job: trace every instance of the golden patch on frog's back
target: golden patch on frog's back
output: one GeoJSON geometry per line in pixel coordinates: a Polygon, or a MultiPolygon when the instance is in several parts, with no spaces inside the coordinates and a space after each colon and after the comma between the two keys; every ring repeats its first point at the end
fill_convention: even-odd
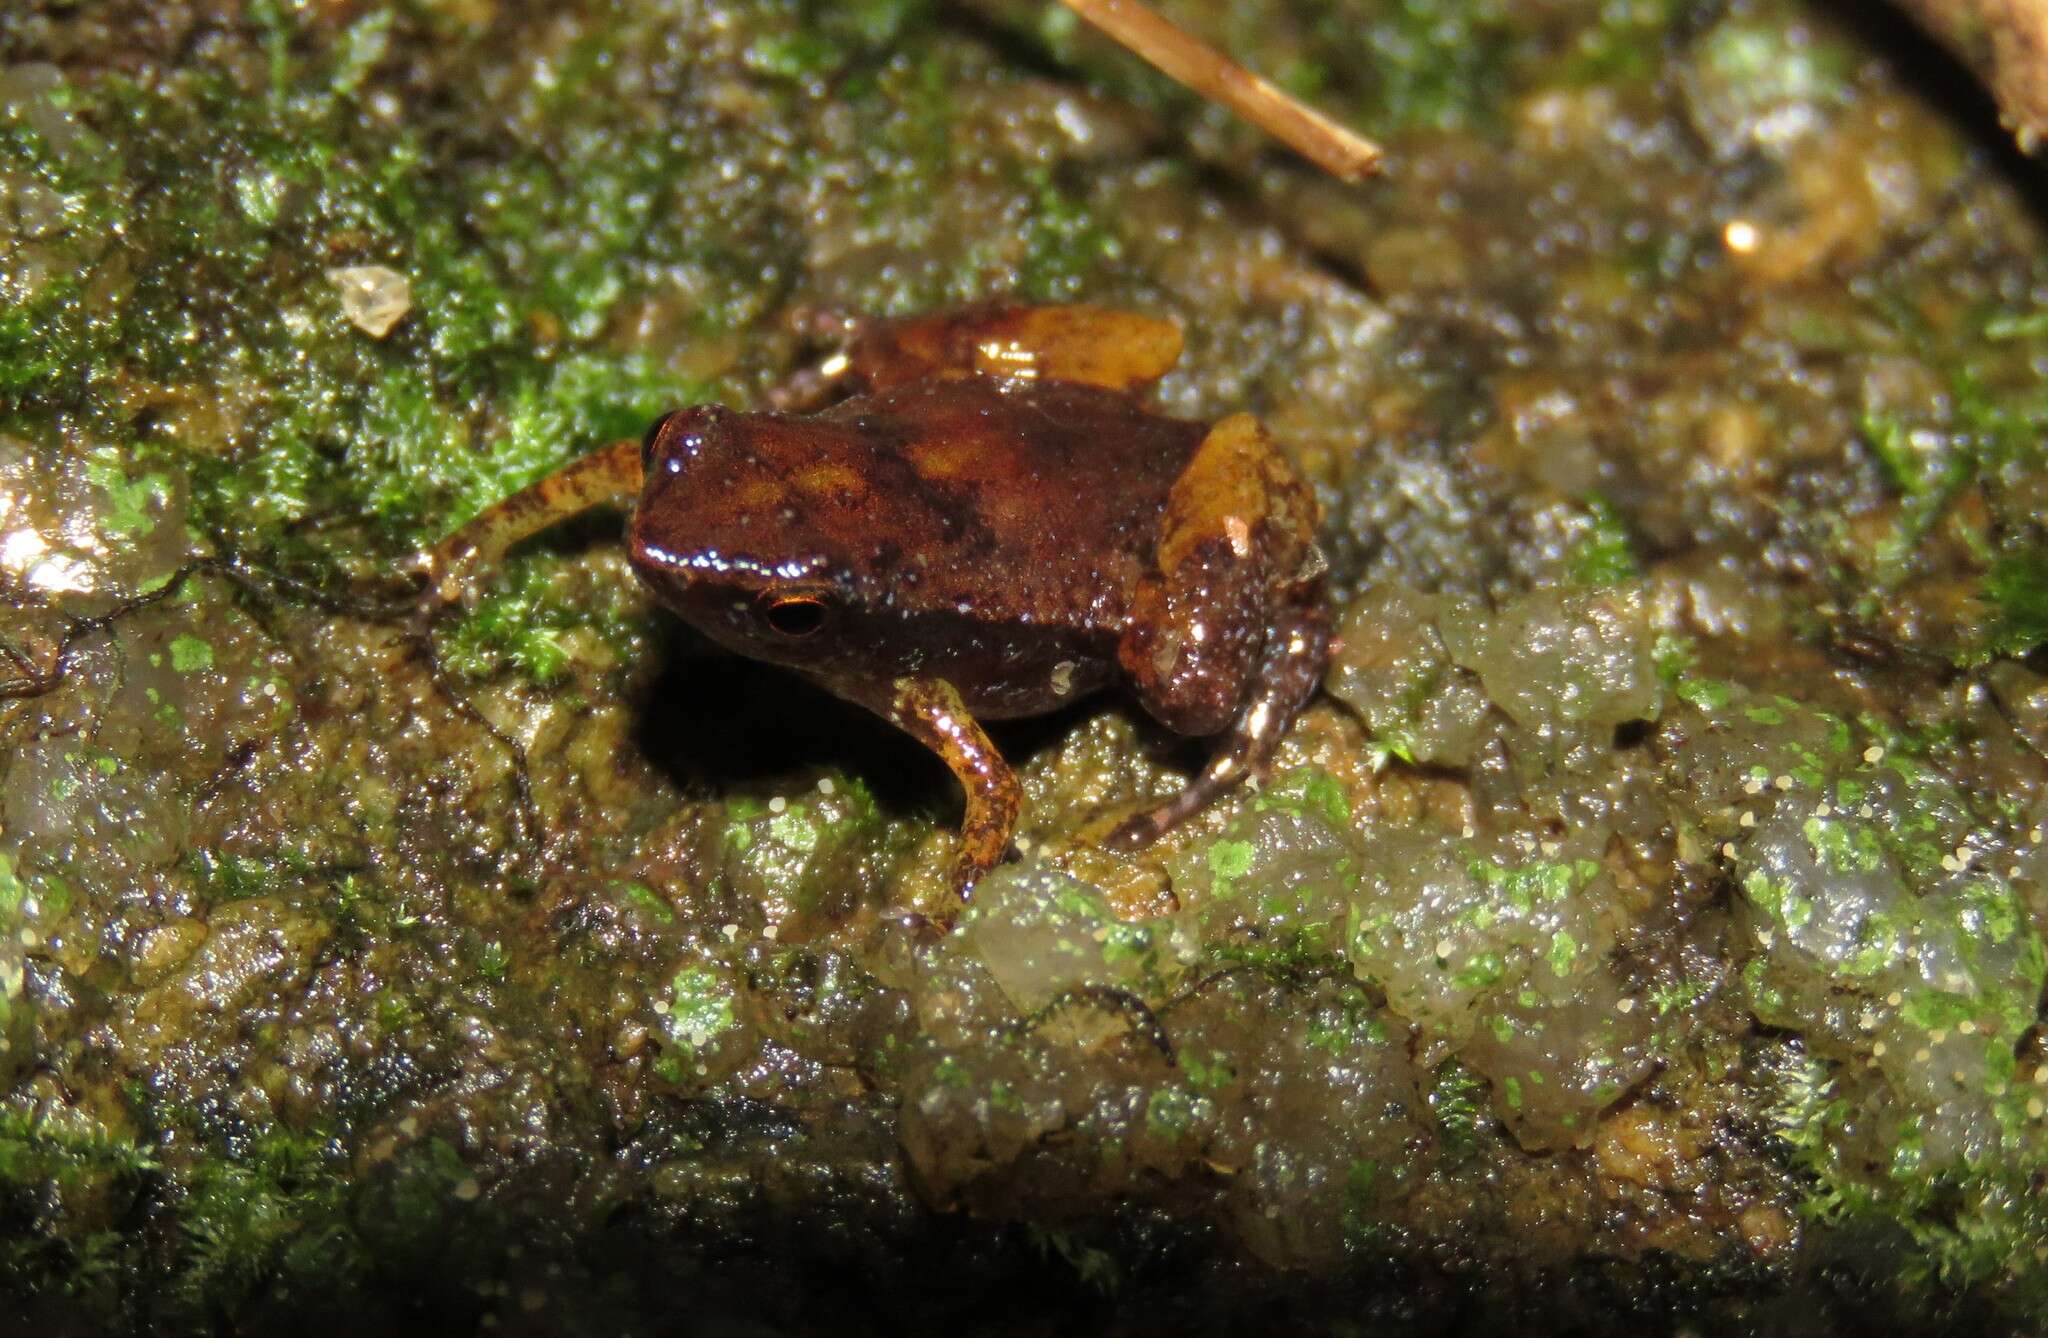
{"type": "Polygon", "coordinates": [[[850,464],[834,461],[822,461],[803,468],[792,480],[795,488],[814,501],[829,499],[843,506],[864,504],[870,494],[865,478],[850,464]]]}
{"type": "Polygon", "coordinates": [[[982,467],[985,455],[984,444],[971,439],[940,436],[928,436],[912,440],[903,447],[903,452],[917,474],[927,482],[935,484],[975,478],[982,467]]]}

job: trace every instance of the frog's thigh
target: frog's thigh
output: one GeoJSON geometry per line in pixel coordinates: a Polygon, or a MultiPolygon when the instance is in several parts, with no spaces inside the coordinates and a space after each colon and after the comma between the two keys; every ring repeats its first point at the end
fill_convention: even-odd
{"type": "Polygon", "coordinates": [[[1142,846],[1190,816],[1268,761],[1290,722],[1314,690],[1328,657],[1329,621],[1323,598],[1320,556],[1314,545],[1316,510],[1312,497],[1254,418],[1238,414],[1212,429],[1169,496],[1156,553],[1156,573],[1140,587],[1119,660],[1147,710],[1176,731],[1201,735],[1231,729],[1198,779],[1167,803],[1124,824],[1110,840],[1123,848],[1142,846]]]}
{"type": "Polygon", "coordinates": [[[1254,581],[1226,562],[1202,562],[1177,574],[1197,573],[1199,580],[1178,582],[1152,577],[1141,583],[1132,605],[1132,620],[1119,641],[1118,657],[1129,684],[1149,714],[1177,733],[1199,736],[1217,733],[1233,719],[1254,669],[1265,622],[1254,581]]]}
{"type": "Polygon", "coordinates": [[[965,812],[961,833],[961,846],[954,872],[955,886],[964,899],[979,878],[1005,857],[1017,824],[1023,794],[1013,772],[969,713],[954,687],[942,679],[906,677],[894,680],[882,714],[938,754],[962,785],[965,795],[965,812]]]}
{"type": "Polygon", "coordinates": [[[476,575],[497,565],[506,552],[520,541],[603,502],[632,500],[642,485],[641,447],[639,442],[621,441],[573,462],[499,502],[419,556],[416,563],[428,578],[427,598],[455,602],[476,575]]]}
{"type": "Polygon", "coordinates": [[[852,372],[876,389],[949,373],[1050,379],[1120,390],[1141,388],[1161,378],[1179,359],[1183,338],[1176,323],[1130,312],[1080,305],[1038,307],[984,306],[953,313],[874,325],[860,334],[849,352],[852,372]]]}
{"type": "Polygon", "coordinates": [[[1200,735],[1221,731],[1237,713],[1257,669],[1275,604],[1314,558],[1315,503],[1255,417],[1240,413],[1217,424],[1203,441],[1171,491],[1160,524],[1153,574],[1139,585],[1119,652],[1119,662],[1147,710],[1177,732],[1200,735]]]}

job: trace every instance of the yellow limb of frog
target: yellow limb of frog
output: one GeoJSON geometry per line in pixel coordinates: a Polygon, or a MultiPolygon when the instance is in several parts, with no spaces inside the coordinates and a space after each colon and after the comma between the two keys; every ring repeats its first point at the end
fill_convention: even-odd
{"type": "Polygon", "coordinates": [[[979,879],[1006,856],[1021,812],[1022,790],[1013,772],[967,710],[954,686],[937,678],[902,677],[893,680],[886,706],[879,712],[939,756],[962,785],[965,797],[961,843],[954,869],[954,887],[964,901],[979,879]]]}
{"type": "Polygon", "coordinates": [[[875,323],[859,331],[847,355],[844,370],[874,390],[936,377],[976,375],[1069,382],[1119,391],[1144,389],[1163,376],[1178,362],[1184,340],[1179,326],[1172,321],[1125,311],[1079,305],[1033,307],[994,305],[941,315],[875,323]]]}
{"type": "Polygon", "coordinates": [[[446,604],[459,600],[478,574],[495,567],[510,549],[527,538],[595,506],[611,502],[631,502],[642,486],[641,443],[623,440],[574,461],[495,504],[414,559],[413,568],[427,578],[423,601],[446,604]]]}

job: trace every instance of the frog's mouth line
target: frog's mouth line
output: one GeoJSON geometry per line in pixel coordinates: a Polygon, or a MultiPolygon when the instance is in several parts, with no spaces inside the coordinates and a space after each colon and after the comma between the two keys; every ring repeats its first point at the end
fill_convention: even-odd
{"type": "Polygon", "coordinates": [[[768,563],[740,555],[729,555],[710,550],[685,555],[673,553],[656,545],[636,545],[636,556],[643,559],[643,565],[688,579],[691,575],[736,576],[774,582],[803,580],[816,574],[824,564],[821,559],[799,559],[768,563]]]}

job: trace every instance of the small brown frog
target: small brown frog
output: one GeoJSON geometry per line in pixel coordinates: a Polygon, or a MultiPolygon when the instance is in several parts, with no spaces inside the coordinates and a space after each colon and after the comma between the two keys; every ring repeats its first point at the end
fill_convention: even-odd
{"type": "Polygon", "coordinates": [[[966,805],[955,883],[962,895],[1008,851],[1022,797],[1015,777],[976,722],[1054,710],[1121,677],[1152,716],[1183,735],[1229,733],[1198,779],[1164,805],[1126,821],[1109,839],[1126,850],[1148,844],[1266,762],[1326,666],[1329,622],[1314,500],[1257,420],[1241,413],[1210,427],[1150,413],[1140,398],[1179,359],[1181,334],[1171,322],[1100,308],[994,306],[934,318],[856,324],[847,350],[820,369],[856,392],[814,415],[738,412],[706,405],[667,414],[637,443],[620,443],[570,465],[491,509],[422,557],[435,594],[446,601],[518,540],[598,501],[638,493],[628,537],[632,564],[657,598],[710,638],[746,656],[785,665],[891,720],[941,756],[965,789],[966,805]]]}

